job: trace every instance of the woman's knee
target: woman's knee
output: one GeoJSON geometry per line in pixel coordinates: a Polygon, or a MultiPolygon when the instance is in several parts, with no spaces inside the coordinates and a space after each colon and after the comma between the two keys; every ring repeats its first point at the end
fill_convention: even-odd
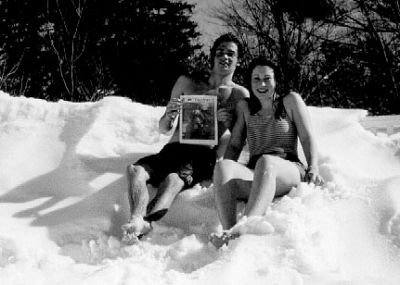
{"type": "Polygon", "coordinates": [[[214,168],[214,178],[218,180],[225,179],[233,173],[233,171],[232,171],[236,163],[235,161],[229,160],[222,160],[218,162],[217,162],[214,168]]]}
{"type": "Polygon", "coordinates": [[[277,189],[282,189],[285,191],[290,188],[299,184],[301,181],[300,173],[298,169],[294,164],[294,163],[283,159],[279,157],[268,155],[263,155],[257,162],[255,171],[265,177],[267,175],[271,177],[276,179],[277,189]]]}
{"type": "Polygon", "coordinates": [[[276,174],[276,157],[271,155],[262,155],[258,160],[255,167],[255,171],[262,171],[262,173],[267,174],[276,174]]]}

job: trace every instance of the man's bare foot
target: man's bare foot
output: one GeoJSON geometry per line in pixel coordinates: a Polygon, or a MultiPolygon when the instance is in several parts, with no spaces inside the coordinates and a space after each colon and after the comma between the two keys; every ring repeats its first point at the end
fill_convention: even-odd
{"type": "Polygon", "coordinates": [[[139,216],[132,216],[132,217],[127,224],[122,225],[123,236],[122,239],[123,243],[130,245],[137,243],[141,237],[151,231],[151,224],[143,219],[143,217],[139,216]]]}

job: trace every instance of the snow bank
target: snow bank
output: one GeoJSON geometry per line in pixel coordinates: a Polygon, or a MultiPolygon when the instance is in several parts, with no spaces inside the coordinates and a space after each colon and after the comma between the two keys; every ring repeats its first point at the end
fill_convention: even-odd
{"type": "Polygon", "coordinates": [[[256,217],[240,220],[238,226],[243,235],[218,251],[207,242],[207,235],[219,226],[214,206],[212,188],[195,187],[181,194],[165,218],[154,225],[154,229],[139,245],[125,246],[119,242],[121,225],[128,218],[128,206],[124,173],[127,165],[145,155],[156,152],[168,141],[169,136],[160,135],[157,130],[157,121],[165,109],[136,103],[121,97],[109,97],[94,103],[49,102],[21,97],[16,98],[0,92],[0,233],[0,284],[250,284],[399,284],[400,280],[400,146],[400,135],[376,136],[362,127],[359,121],[366,116],[366,111],[309,107],[319,147],[321,172],[327,182],[323,188],[303,184],[288,195],[274,202],[264,217],[256,217]]]}

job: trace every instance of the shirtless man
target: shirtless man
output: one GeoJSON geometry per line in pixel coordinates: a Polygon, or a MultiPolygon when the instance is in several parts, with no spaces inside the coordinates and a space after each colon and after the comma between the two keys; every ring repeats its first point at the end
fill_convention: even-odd
{"type": "MultiPolygon", "coordinates": [[[[131,216],[127,224],[122,226],[124,243],[131,244],[137,242],[140,237],[151,230],[151,222],[160,219],[167,211],[177,194],[185,189],[189,188],[200,182],[212,179],[213,170],[218,154],[223,154],[223,145],[220,138],[217,148],[203,145],[192,145],[179,143],[179,124],[170,140],[159,153],[142,158],[127,167],[128,189],[128,194],[131,216]],[[147,186],[148,183],[158,188],[155,198],[150,202],[149,193],[147,186]]],[[[233,123],[235,106],[238,101],[249,96],[247,89],[233,82],[232,78],[237,65],[240,54],[240,43],[236,37],[231,34],[224,34],[217,39],[212,46],[210,55],[211,61],[211,69],[209,78],[202,80],[183,75],[178,78],[172,90],[170,100],[163,115],[159,121],[159,129],[161,133],[168,133],[173,127],[181,106],[180,95],[207,94],[211,96],[219,96],[218,116],[218,126],[219,138],[233,123]],[[224,98],[220,89],[228,89],[230,94],[224,98]]]]}

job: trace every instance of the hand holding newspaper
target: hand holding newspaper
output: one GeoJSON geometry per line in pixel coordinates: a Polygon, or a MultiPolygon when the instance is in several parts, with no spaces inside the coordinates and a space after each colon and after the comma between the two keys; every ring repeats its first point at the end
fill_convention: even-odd
{"type": "Polygon", "coordinates": [[[217,106],[217,96],[205,95],[182,95],[181,98],[180,123],[179,138],[181,143],[208,145],[217,145],[218,141],[217,106]]]}

